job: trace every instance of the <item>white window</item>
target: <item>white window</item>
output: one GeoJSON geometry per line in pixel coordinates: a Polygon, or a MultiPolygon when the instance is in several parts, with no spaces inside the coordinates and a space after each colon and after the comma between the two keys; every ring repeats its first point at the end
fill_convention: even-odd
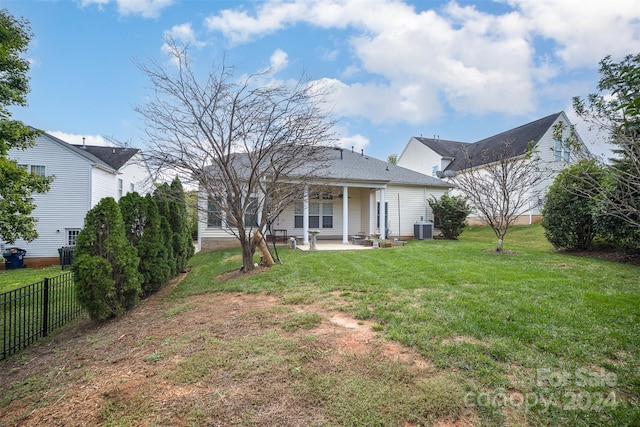
{"type": "Polygon", "coordinates": [[[251,197],[249,204],[246,211],[244,215],[244,227],[253,227],[258,225],[258,216],[259,202],[256,197],[251,197]]]}
{"type": "Polygon", "coordinates": [[[80,229],[67,229],[66,232],[67,236],[67,240],[66,242],[67,246],[75,246],[77,241],[77,238],[80,232],[80,229]]]}
{"type": "Polygon", "coordinates": [[[39,176],[45,177],[46,175],[46,167],[43,165],[18,164],[18,167],[23,169],[26,171],[39,176]]]}
{"type": "Polygon", "coordinates": [[[214,200],[212,200],[210,196],[208,200],[207,219],[207,226],[211,228],[212,227],[222,227],[223,221],[224,212],[218,208],[218,204],[219,204],[222,199],[217,197],[217,205],[214,200]]]}
{"type": "Polygon", "coordinates": [[[436,165],[432,166],[432,176],[435,177],[437,176],[437,172],[439,171],[439,165],[436,165]]]}
{"type": "Polygon", "coordinates": [[[45,171],[45,166],[43,165],[31,165],[31,173],[39,176],[44,177],[46,176],[45,171]]]}
{"type": "MultiPolygon", "coordinates": [[[[323,194],[316,194],[311,196],[312,201],[309,202],[309,228],[321,228],[325,229],[329,228],[333,228],[333,194],[321,193],[323,194]]],[[[294,228],[303,228],[303,202],[297,202],[294,206],[294,228]]]]}
{"type": "Polygon", "coordinates": [[[131,183],[130,186],[130,191],[132,194],[135,190],[134,183],[131,183]]]}
{"type": "Polygon", "coordinates": [[[118,179],[118,191],[117,196],[118,194],[118,199],[122,197],[123,195],[123,181],[122,179],[118,179]]]}
{"type": "Polygon", "coordinates": [[[569,162],[570,158],[570,147],[566,144],[559,140],[554,141],[554,161],[558,162],[562,161],[569,162]]]}

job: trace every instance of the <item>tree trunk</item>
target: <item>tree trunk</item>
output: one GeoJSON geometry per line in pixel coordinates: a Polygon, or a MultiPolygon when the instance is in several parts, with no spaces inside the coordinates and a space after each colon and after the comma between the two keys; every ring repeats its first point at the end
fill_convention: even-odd
{"type": "Polygon", "coordinates": [[[255,247],[250,240],[242,240],[242,259],[243,265],[241,270],[244,272],[248,272],[253,270],[255,268],[253,259],[254,251],[255,247]]]}
{"type": "Polygon", "coordinates": [[[499,238],[498,239],[498,244],[496,250],[498,252],[502,252],[503,250],[503,238],[501,237],[499,238]]]}

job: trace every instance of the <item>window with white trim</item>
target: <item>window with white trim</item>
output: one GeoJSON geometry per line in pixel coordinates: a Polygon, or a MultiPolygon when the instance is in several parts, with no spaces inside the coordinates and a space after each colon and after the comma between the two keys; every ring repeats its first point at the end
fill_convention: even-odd
{"type": "Polygon", "coordinates": [[[27,164],[18,164],[18,167],[23,169],[26,171],[38,176],[45,177],[46,175],[46,169],[45,165],[27,164]]]}
{"type": "Polygon", "coordinates": [[[46,169],[44,165],[31,165],[31,173],[38,176],[45,177],[46,175],[46,169]]]}
{"type": "MultiPolygon", "coordinates": [[[[334,214],[333,209],[333,195],[328,193],[317,193],[309,197],[311,200],[309,203],[309,228],[322,228],[324,229],[333,228],[333,218],[334,214]]],[[[303,228],[303,202],[296,202],[294,206],[294,228],[303,228]]]]}
{"type": "MultiPolygon", "coordinates": [[[[216,227],[222,227],[223,222],[223,218],[224,212],[219,209],[219,205],[210,196],[208,200],[207,215],[207,227],[213,228],[216,227]]],[[[222,198],[218,198],[217,200],[219,204],[220,199],[222,198]]]]}
{"type": "Polygon", "coordinates": [[[244,226],[249,227],[258,226],[258,197],[251,197],[248,205],[244,215],[244,226]]]}
{"type": "Polygon", "coordinates": [[[77,238],[80,232],[80,229],[66,229],[66,245],[69,246],[75,246],[77,242],[77,238]]]}
{"type": "Polygon", "coordinates": [[[118,179],[118,184],[117,193],[118,199],[122,197],[123,195],[123,181],[122,179],[118,179]]]}
{"type": "Polygon", "coordinates": [[[560,140],[554,140],[554,161],[557,162],[563,161],[568,163],[570,160],[570,148],[567,144],[560,140]]]}

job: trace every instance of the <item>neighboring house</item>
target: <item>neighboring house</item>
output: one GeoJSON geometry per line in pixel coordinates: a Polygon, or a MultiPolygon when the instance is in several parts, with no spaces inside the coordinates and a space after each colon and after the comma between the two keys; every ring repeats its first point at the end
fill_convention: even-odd
{"type": "MultiPolygon", "coordinates": [[[[398,165],[417,171],[446,179],[450,179],[470,167],[481,168],[485,164],[495,161],[500,149],[506,141],[510,142],[514,157],[523,156],[531,147],[540,160],[540,166],[549,172],[546,178],[529,190],[530,197],[529,210],[520,217],[518,223],[532,223],[540,220],[543,202],[548,188],[559,171],[588,153],[587,148],[575,153],[572,148],[563,143],[569,135],[570,122],[564,112],[559,112],[493,136],[471,143],[443,140],[435,138],[412,137],[399,157],[398,165]],[[554,125],[563,122],[566,126],[562,140],[554,139],[554,125]]],[[[470,221],[475,223],[474,216],[470,215],[470,221]]],[[[584,145],[577,134],[579,144],[584,145]]]]}
{"type": "Polygon", "coordinates": [[[10,150],[8,157],[32,172],[48,176],[54,176],[50,191],[43,194],[34,194],[33,199],[36,207],[32,215],[38,220],[36,227],[39,237],[31,242],[19,240],[12,244],[0,242],[1,249],[8,247],[18,247],[27,251],[24,261],[27,266],[54,264],[59,260],[58,249],[64,246],[74,245],[76,237],[83,226],[86,213],[104,197],[112,197],[117,200],[125,194],[135,191],[143,195],[147,193],[151,187],[151,176],[139,149],[130,148],[108,147],[69,144],[51,135],[44,133],[36,139],[35,146],[25,150],[10,150]]]}
{"type": "MultiPolygon", "coordinates": [[[[413,237],[415,223],[424,220],[433,220],[433,215],[427,201],[433,196],[438,198],[450,189],[451,185],[442,180],[373,158],[365,154],[337,148],[327,148],[327,158],[313,185],[305,185],[303,197],[281,212],[271,225],[275,236],[299,237],[303,243],[308,243],[310,229],[320,231],[318,239],[340,240],[344,243],[350,243],[352,236],[362,233],[367,236],[378,233],[389,238],[400,238],[413,237]]],[[[201,213],[198,230],[198,245],[200,250],[206,251],[240,244],[227,230],[224,218],[205,214],[213,209],[208,202],[206,194],[201,188],[199,200],[201,213]]]]}

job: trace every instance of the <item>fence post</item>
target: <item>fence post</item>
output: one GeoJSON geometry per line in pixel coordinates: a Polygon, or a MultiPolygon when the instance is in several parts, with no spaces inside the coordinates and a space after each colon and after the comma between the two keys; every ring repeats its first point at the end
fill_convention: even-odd
{"type": "Polygon", "coordinates": [[[49,314],[49,278],[44,278],[43,313],[43,323],[42,325],[43,337],[46,337],[48,334],[48,330],[49,326],[48,322],[49,314]]]}

